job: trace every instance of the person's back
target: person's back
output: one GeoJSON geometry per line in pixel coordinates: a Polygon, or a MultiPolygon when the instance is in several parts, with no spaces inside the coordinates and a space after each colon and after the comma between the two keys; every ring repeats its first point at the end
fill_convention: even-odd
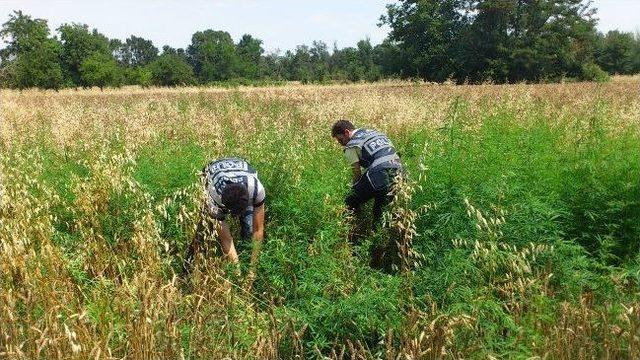
{"type": "MultiPolygon", "coordinates": [[[[227,206],[223,202],[223,195],[225,190],[229,184],[240,184],[247,190],[250,200],[245,209],[235,209],[236,213],[241,212],[245,215],[253,214],[254,208],[262,205],[265,198],[265,193],[264,188],[258,178],[257,171],[244,160],[239,158],[223,158],[210,162],[203,170],[203,175],[205,179],[205,187],[209,196],[207,204],[211,215],[218,220],[224,220],[227,214],[231,212],[230,208],[239,203],[231,201],[227,206]]],[[[246,238],[245,233],[242,238],[246,238]]]]}
{"type": "MultiPolygon", "coordinates": [[[[386,169],[401,169],[400,159],[392,143],[387,136],[375,130],[365,129],[355,129],[344,150],[345,154],[350,151],[355,151],[360,166],[366,170],[364,174],[369,179],[374,189],[378,191],[391,185],[392,179],[388,179],[386,169]]],[[[349,157],[353,160],[353,154],[349,157]]]]}
{"type": "MultiPolygon", "coordinates": [[[[207,195],[202,211],[203,220],[199,222],[195,237],[186,255],[185,270],[190,271],[192,262],[198,247],[203,241],[206,228],[210,230],[215,226],[223,256],[233,262],[238,262],[238,256],[230,230],[226,220],[229,215],[239,218],[241,226],[241,239],[246,240],[253,239],[254,244],[251,256],[251,269],[254,268],[264,235],[264,212],[265,190],[258,177],[258,172],[244,160],[239,158],[222,158],[211,162],[203,169],[202,174],[207,195]]],[[[253,275],[252,269],[249,277],[253,275]]]]}

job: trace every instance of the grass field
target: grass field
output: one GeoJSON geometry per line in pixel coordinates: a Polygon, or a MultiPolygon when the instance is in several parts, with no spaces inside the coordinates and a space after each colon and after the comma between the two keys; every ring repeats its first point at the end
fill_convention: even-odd
{"type": "MultiPolygon", "coordinates": [[[[462,86],[385,83],[376,85],[296,86],[219,90],[206,88],[43,92],[2,90],[0,134],[0,357],[8,359],[92,359],[349,358],[424,359],[459,358],[638,359],[640,355],[640,83],[637,79],[618,79],[607,84],[582,83],[549,85],[462,86]],[[209,159],[230,155],[243,156],[257,169],[267,192],[266,237],[255,282],[250,288],[242,276],[216,258],[212,239],[187,283],[178,277],[183,254],[195,231],[202,195],[197,174],[209,159]],[[342,200],[348,189],[349,173],[340,148],[330,136],[330,125],[339,117],[388,133],[410,172],[387,216],[389,231],[368,235],[359,246],[350,246],[342,200]],[[390,274],[368,267],[370,247],[389,240],[389,233],[399,234],[400,267],[390,274]]],[[[245,265],[250,245],[240,244],[245,265]]]]}

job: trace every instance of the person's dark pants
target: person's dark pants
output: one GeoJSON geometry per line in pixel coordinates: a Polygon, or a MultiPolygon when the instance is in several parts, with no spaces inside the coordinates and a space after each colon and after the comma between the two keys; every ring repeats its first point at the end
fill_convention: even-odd
{"type": "MultiPolygon", "coordinates": [[[[397,169],[387,169],[380,173],[371,176],[378,185],[376,189],[366,174],[352,187],[352,191],[345,199],[347,208],[357,214],[364,203],[372,199],[374,200],[372,215],[372,224],[373,230],[378,229],[382,222],[382,216],[384,208],[391,202],[392,198],[390,192],[392,188],[394,178],[397,173],[397,169]]],[[[391,271],[392,265],[396,260],[397,254],[397,247],[395,243],[395,239],[390,239],[389,243],[375,245],[371,251],[371,259],[370,266],[377,269],[383,269],[387,271],[391,271]]],[[[353,243],[357,243],[361,234],[359,234],[359,229],[353,229],[349,239],[353,243]]]]}
{"type": "Polygon", "coordinates": [[[252,211],[248,211],[239,217],[241,228],[241,233],[240,231],[241,239],[246,240],[251,240],[253,236],[253,213],[252,211]]]}
{"type": "Polygon", "coordinates": [[[380,225],[382,221],[383,208],[391,201],[391,196],[389,195],[390,187],[389,185],[377,190],[374,189],[370,181],[365,175],[353,186],[350,194],[346,197],[345,202],[348,209],[356,213],[357,213],[363,204],[372,199],[374,200],[372,215],[372,223],[374,228],[380,225]]]}

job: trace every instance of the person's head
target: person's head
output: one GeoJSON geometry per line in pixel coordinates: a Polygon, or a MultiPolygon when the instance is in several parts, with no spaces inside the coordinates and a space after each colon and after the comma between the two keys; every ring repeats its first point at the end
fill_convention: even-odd
{"type": "Polygon", "coordinates": [[[347,120],[339,120],[332,126],[332,137],[336,139],[337,142],[344,146],[348,143],[350,139],[355,128],[353,124],[347,120]]]}
{"type": "Polygon", "coordinates": [[[246,210],[249,205],[249,195],[247,189],[243,184],[237,183],[231,183],[226,186],[222,192],[222,202],[225,207],[230,211],[233,216],[237,216],[242,214],[246,210]]]}

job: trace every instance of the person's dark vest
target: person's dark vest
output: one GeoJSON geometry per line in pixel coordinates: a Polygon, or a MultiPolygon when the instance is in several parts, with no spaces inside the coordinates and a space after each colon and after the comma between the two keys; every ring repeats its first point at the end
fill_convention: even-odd
{"type": "Polygon", "coordinates": [[[345,152],[346,149],[355,147],[360,149],[361,156],[359,160],[360,166],[366,169],[367,172],[372,172],[383,169],[397,169],[401,167],[400,159],[395,149],[387,136],[374,130],[364,129],[360,129],[353,134],[350,140],[345,147],[345,152]]]}

